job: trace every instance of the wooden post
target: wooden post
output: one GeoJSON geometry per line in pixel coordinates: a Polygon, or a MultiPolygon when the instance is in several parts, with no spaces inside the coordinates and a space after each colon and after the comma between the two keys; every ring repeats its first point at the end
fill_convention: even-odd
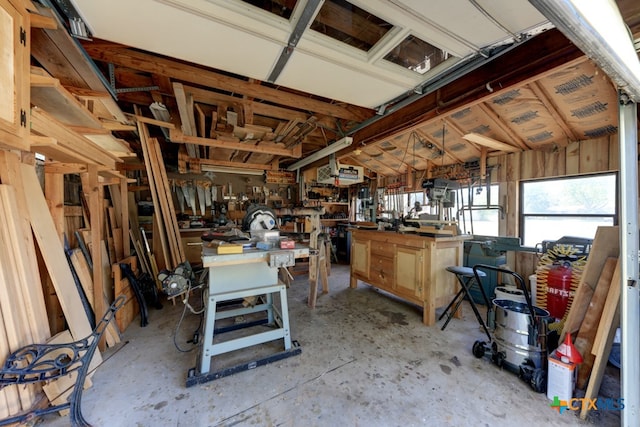
{"type": "Polygon", "coordinates": [[[123,251],[123,258],[127,258],[131,255],[130,246],[129,221],[129,209],[128,204],[129,200],[128,193],[128,184],[127,179],[123,178],[120,182],[120,197],[121,211],[120,213],[122,217],[121,222],[122,239],[123,251]]]}
{"type": "MultiPolygon", "coordinates": [[[[88,195],[90,216],[91,240],[91,252],[93,264],[94,306],[94,314],[97,322],[102,316],[106,308],[104,305],[103,294],[104,283],[102,270],[103,262],[103,255],[101,250],[102,232],[104,229],[103,217],[104,213],[103,206],[103,187],[99,184],[98,175],[98,166],[90,164],[86,176],[86,180],[82,181],[87,183],[88,187],[82,190],[88,195]]],[[[104,335],[99,346],[100,350],[104,352],[105,346],[105,339],[104,335]]]]}
{"type": "Polygon", "coordinates": [[[64,203],[64,175],[57,173],[49,173],[45,172],[44,189],[45,197],[61,242],[64,241],[63,237],[65,230],[64,203]]]}

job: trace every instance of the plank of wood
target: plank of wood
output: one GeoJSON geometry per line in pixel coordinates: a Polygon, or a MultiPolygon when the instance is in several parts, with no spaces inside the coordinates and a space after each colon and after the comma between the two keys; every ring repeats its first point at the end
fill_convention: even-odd
{"type": "Polygon", "coordinates": [[[153,162],[155,161],[155,156],[152,155],[149,149],[148,138],[148,133],[146,125],[142,122],[137,122],[141,143],[147,176],[153,203],[156,209],[153,219],[158,229],[158,233],[154,233],[154,242],[158,242],[162,246],[165,265],[169,268],[173,268],[173,260],[170,253],[169,244],[161,215],[162,216],[161,200],[157,183],[158,178],[154,176],[153,162]]]}
{"type": "Polygon", "coordinates": [[[20,272],[25,284],[23,290],[26,296],[25,304],[29,315],[29,322],[34,340],[41,342],[50,337],[50,330],[42,283],[40,276],[34,240],[29,219],[26,197],[27,193],[24,187],[20,167],[21,161],[16,153],[0,150],[0,178],[2,183],[10,185],[16,190],[15,193],[17,212],[16,214],[22,231],[15,230],[18,241],[17,247],[21,258],[26,262],[20,272]]]}
{"type": "MultiPolygon", "coordinates": [[[[79,278],[86,295],[93,309],[94,307],[93,299],[94,295],[93,278],[92,273],[86,260],[80,249],[73,249],[71,253],[71,258],[73,266],[79,278]]],[[[120,342],[120,335],[115,325],[112,323],[107,326],[105,334],[107,344],[110,348],[120,342]]],[[[109,303],[107,297],[103,292],[103,305],[108,307],[109,303]]]]}
{"type": "MultiPolygon", "coordinates": [[[[30,195],[26,200],[32,229],[53,283],[74,340],[88,336],[92,331],[90,324],[82,307],[82,302],[75,288],[72,275],[64,254],[64,249],[58,237],[34,168],[30,165],[21,164],[21,171],[25,192],[30,195]]],[[[96,351],[94,359],[98,364],[102,360],[100,352],[96,351]]]]}
{"type": "MultiPolygon", "coordinates": [[[[72,372],[72,373],[45,383],[42,388],[50,402],[54,405],[60,404],[67,400],[70,396],[77,377],[77,372],[72,372]]],[[[47,342],[47,344],[66,344],[74,341],[69,330],[65,330],[50,338],[47,342]]],[[[92,385],[91,374],[85,377],[83,388],[88,390],[92,385]]],[[[69,412],[69,408],[58,412],[62,416],[67,416],[69,412]]],[[[61,350],[59,353],[64,354],[61,350]]]]}
{"type": "MultiPolygon", "coordinates": [[[[104,200],[103,187],[99,185],[98,178],[98,167],[95,165],[88,165],[88,172],[81,175],[83,193],[88,196],[90,236],[92,264],[92,274],[94,286],[94,313],[97,322],[106,309],[102,298],[104,286],[101,267],[103,262],[100,246],[103,237],[104,223],[104,200]]],[[[104,339],[99,345],[100,350],[104,350],[104,339]]]]}
{"type": "MultiPolygon", "coordinates": [[[[33,338],[29,326],[27,314],[23,305],[25,301],[21,291],[21,282],[18,267],[19,260],[14,250],[10,233],[13,226],[11,219],[6,217],[6,212],[10,206],[11,191],[15,191],[12,187],[5,185],[0,185],[0,284],[0,310],[2,314],[2,324],[6,332],[9,353],[33,342],[33,338]]],[[[23,409],[30,408],[35,401],[35,390],[33,384],[26,387],[18,387],[20,405],[23,409]]]]}
{"type": "Polygon", "coordinates": [[[92,273],[80,249],[73,249],[71,252],[70,257],[74,268],[87,298],[92,308],[94,307],[94,294],[92,273]]]}
{"type": "Polygon", "coordinates": [[[580,366],[576,385],[579,389],[583,389],[591,372],[594,360],[591,350],[610,286],[613,285],[611,281],[618,262],[617,258],[609,257],[605,263],[587,310],[574,343],[575,346],[583,357],[583,362],[580,366]]]}
{"type": "Polygon", "coordinates": [[[30,77],[31,89],[31,103],[47,111],[54,117],[61,122],[70,125],[81,126],[96,129],[100,129],[102,126],[100,121],[81,103],[68,91],[61,85],[59,80],[50,76],[41,75],[32,73],[30,77]]]}
{"type": "Polygon", "coordinates": [[[137,264],[137,260],[135,256],[130,256],[111,266],[112,274],[114,278],[114,291],[115,295],[125,295],[126,298],[124,306],[116,313],[115,317],[116,323],[120,331],[125,331],[128,326],[139,313],[139,307],[136,301],[134,292],[127,278],[122,276],[122,271],[119,264],[121,263],[128,264],[136,276],[138,273],[137,264]]]}
{"type": "MultiPolygon", "coordinates": [[[[185,93],[182,83],[173,82],[173,87],[176,103],[178,107],[181,123],[183,133],[188,136],[197,136],[193,108],[193,96],[189,94],[185,93]]],[[[196,147],[192,144],[186,144],[187,151],[190,157],[198,157],[196,147]]]]}
{"type": "MultiPolygon", "coordinates": [[[[21,409],[20,398],[17,385],[12,385],[0,389],[0,416],[4,418],[18,413],[21,409]]],[[[3,360],[11,353],[6,330],[3,322],[3,326],[0,329],[0,359],[3,360]]],[[[5,319],[2,310],[2,305],[0,302],[0,319],[5,319]]],[[[0,280],[3,280],[3,272],[0,270],[0,280]]]]}
{"type": "MultiPolygon", "coordinates": [[[[621,281],[621,267],[619,261],[615,269],[608,292],[605,304],[595,337],[591,353],[595,356],[595,360],[585,394],[585,398],[590,399],[597,398],[615,335],[616,330],[620,325],[620,303],[621,281]]],[[[589,405],[584,405],[579,416],[585,420],[589,411],[589,405]]]]}
{"type": "Polygon", "coordinates": [[[175,264],[170,268],[174,268],[180,263],[185,261],[184,250],[182,246],[175,208],[167,177],[166,170],[162,156],[160,147],[156,138],[149,139],[151,156],[155,154],[155,170],[159,172],[159,180],[158,185],[161,192],[160,198],[163,208],[163,217],[165,217],[165,225],[167,228],[167,234],[170,239],[175,264]]]}
{"type": "Polygon", "coordinates": [[[82,156],[89,158],[92,162],[103,165],[115,170],[117,162],[123,161],[97,145],[87,138],[71,130],[63,123],[56,119],[43,109],[34,106],[31,110],[31,130],[38,134],[51,137],[55,139],[59,145],[82,156]]]}
{"type": "Polygon", "coordinates": [[[177,143],[181,142],[195,144],[208,147],[230,149],[242,151],[268,154],[296,158],[302,157],[292,148],[285,148],[282,143],[263,142],[259,144],[248,142],[240,142],[226,141],[218,139],[205,138],[193,136],[188,136],[177,130],[171,130],[170,134],[172,142],[177,143]]]}
{"type": "MultiPolygon", "coordinates": [[[[580,292],[580,287],[587,286],[593,290],[597,284],[601,272],[608,257],[618,258],[620,252],[619,235],[619,226],[602,226],[597,229],[588,258],[583,271],[577,288],[576,293],[580,292]]],[[[569,310],[560,338],[561,343],[566,333],[575,333],[579,328],[586,311],[588,304],[572,304],[569,310]]]]}
{"type": "Polygon", "coordinates": [[[52,160],[58,162],[70,164],[81,164],[96,163],[92,159],[82,154],[61,145],[56,138],[35,135],[30,135],[31,144],[30,148],[31,152],[40,154],[45,156],[47,160],[52,160]]]}

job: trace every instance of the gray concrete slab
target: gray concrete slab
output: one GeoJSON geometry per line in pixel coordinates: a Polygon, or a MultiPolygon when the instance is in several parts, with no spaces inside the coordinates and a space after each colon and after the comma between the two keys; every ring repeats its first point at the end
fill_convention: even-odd
{"type": "MultiPolygon", "coordinates": [[[[299,276],[288,291],[292,337],[299,342],[303,350],[300,355],[193,387],[185,388],[187,370],[195,365],[196,351],[180,352],[174,344],[174,332],[183,312],[183,305],[165,305],[162,310],[150,309],[150,324],[142,329],[136,322],[123,333],[123,346],[105,351],[103,364],[93,376],[93,387],[85,391],[83,405],[84,417],[95,426],[459,426],[509,426],[520,425],[547,426],[620,425],[620,414],[615,411],[593,411],[587,421],[580,420],[574,410],[560,413],[552,408],[545,394],[537,394],[513,374],[494,365],[487,358],[477,359],[470,352],[474,341],[485,338],[469,306],[463,305],[464,319],[453,319],[444,332],[439,326],[427,327],[421,323],[422,315],[419,308],[361,283],[356,290],[348,288],[349,266],[333,266],[330,281],[330,293],[320,296],[313,311],[306,306],[308,288],[305,276],[299,276]]],[[[281,347],[277,341],[268,348],[238,350],[238,354],[220,356],[212,362],[215,367],[221,367],[233,360],[251,360],[263,352],[279,351],[281,347]]],[[[194,348],[186,342],[198,325],[198,317],[187,312],[177,335],[177,344],[184,349],[194,348]]],[[[609,367],[601,393],[603,397],[619,397],[618,369],[609,367]]],[[[53,415],[44,418],[44,424],[54,426],[68,425],[68,418],[53,415]]],[[[193,297],[190,303],[196,308],[200,303],[193,297]]]]}

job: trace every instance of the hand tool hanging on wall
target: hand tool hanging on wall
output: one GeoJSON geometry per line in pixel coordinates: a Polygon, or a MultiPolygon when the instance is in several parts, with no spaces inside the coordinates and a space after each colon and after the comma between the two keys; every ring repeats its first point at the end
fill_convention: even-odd
{"type": "Polygon", "coordinates": [[[186,180],[181,180],[180,182],[180,186],[182,191],[182,195],[184,198],[184,202],[186,202],[187,207],[190,207],[190,201],[189,188],[188,184],[186,180]]]}
{"type": "Polygon", "coordinates": [[[189,197],[188,199],[190,209],[191,207],[192,213],[193,215],[197,215],[196,200],[196,190],[193,185],[188,185],[188,192],[189,197]]]}
{"type": "Polygon", "coordinates": [[[175,187],[176,193],[177,198],[179,203],[181,214],[184,214],[184,210],[185,202],[182,189],[181,186],[176,185],[175,187]]]}
{"type": "Polygon", "coordinates": [[[203,186],[201,181],[195,181],[194,184],[196,185],[196,189],[198,197],[198,200],[200,208],[200,213],[201,215],[205,215],[206,211],[205,188],[203,186]]]}

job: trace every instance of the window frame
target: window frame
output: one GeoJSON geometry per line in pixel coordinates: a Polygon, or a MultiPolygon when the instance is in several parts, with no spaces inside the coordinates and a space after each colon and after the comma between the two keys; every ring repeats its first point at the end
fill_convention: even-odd
{"type": "Polygon", "coordinates": [[[619,202],[619,189],[620,185],[619,178],[619,174],[616,170],[598,173],[574,175],[526,180],[520,180],[518,188],[519,192],[518,213],[518,232],[521,242],[526,242],[525,229],[525,223],[527,218],[534,217],[580,218],[611,218],[614,226],[619,225],[619,213],[620,209],[619,202]],[[525,213],[525,186],[530,183],[536,183],[548,181],[559,181],[573,179],[585,179],[605,176],[613,176],[615,183],[614,193],[615,197],[614,206],[614,214],[597,213],[599,214],[587,213],[567,213],[563,214],[553,213],[525,213]]]}

